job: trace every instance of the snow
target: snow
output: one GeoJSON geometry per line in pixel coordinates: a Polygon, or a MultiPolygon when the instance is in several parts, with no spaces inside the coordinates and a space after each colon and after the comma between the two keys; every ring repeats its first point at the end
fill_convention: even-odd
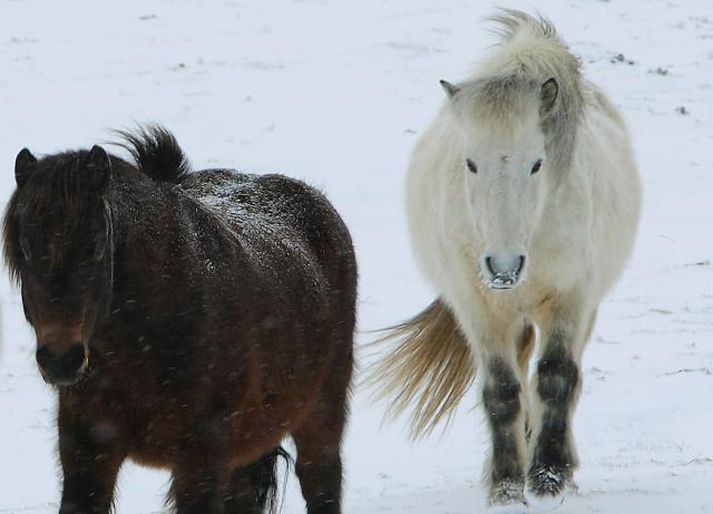
{"type": "MultiPolygon", "coordinates": [[[[403,320],[433,300],[413,263],[406,233],[402,185],[405,166],[418,133],[426,127],[444,98],[438,79],[460,80],[495,39],[481,19],[494,11],[491,3],[460,0],[323,0],[281,1],[133,0],[53,2],[46,0],[0,0],[0,106],[0,151],[7,169],[0,183],[0,200],[6,201],[14,186],[12,167],[16,153],[25,145],[38,154],[85,146],[111,138],[108,127],[130,128],[135,121],[158,121],[173,131],[196,167],[234,167],[253,172],[285,172],[323,188],[352,229],[360,261],[360,343],[374,339],[368,331],[403,320]]],[[[574,426],[583,468],[577,474],[579,489],[559,511],[573,514],[642,511],[650,514],[713,512],[713,330],[713,241],[708,224],[713,212],[713,6],[710,0],[546,0],[538,3],[512,0],[506,5],[549,15],[574,51],[583,57],[586,75],[606,89],[631,127],[645,188],[644,212],[635,255],[625,275],[603,305],[584,362],[584,388],[574,426]]],[[[408,442],[406,422],[381,426],[382,405],[370,403],[367,392],[357,387],[345,448],[345,513],[461,514],[485,511],[479,478],[488,436],[474,395],[468,396],[449,432],[415,444],[408,442]]],[[[1,278],[2,342],[0,353],[0,513],[56,513],[59,492],[53,394],[35,370],[33,334],[24,321],[18,293],[1,278]]],[[[118,513],[161,512],[168,474],[126,465],[119,480],[118,513]]],[[[289,479],[283,514],[305,512],[294,478],[289,479]]]]}

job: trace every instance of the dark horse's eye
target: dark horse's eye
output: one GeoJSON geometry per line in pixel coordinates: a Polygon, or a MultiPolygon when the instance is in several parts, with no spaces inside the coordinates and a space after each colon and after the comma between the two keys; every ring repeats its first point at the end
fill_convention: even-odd
{"type": "Polygon", "coordinates": [[[100,241],[97,246],[94,253],[94,260],[97,262],[101,262],[104,257],[105,252],[106,248],[106,244],[105,241],[100,241]]]}
{"type": "Polygon", "coordinates": [[[535,174],[536,173],[541,169],[542,163],[542,159],[538,159],[533,166],[531,170],[531,174],[535,174]]]}
{"type": "Polygon", "coordinates": [[[474,162],[470,159],[466,159],[466,163],[468,170],[472,172],[473,173],[477,173],[477,168],[474,162]]]}

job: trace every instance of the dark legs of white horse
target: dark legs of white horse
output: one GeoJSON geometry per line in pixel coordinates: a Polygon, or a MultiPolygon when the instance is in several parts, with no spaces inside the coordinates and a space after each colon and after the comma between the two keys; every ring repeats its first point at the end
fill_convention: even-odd
{"type": "Polygon", "coordinates": [[[525,482],[524,471],[525,421],[526,415],[522,400],[522,389],[521,382],[518,378],[517,368],[500,357],[490,357],[486,364],[486,376],[482,395],[484,407],[492,438],[492,454],[487,478],[490,488],[488,501],[490,505],[525,504],[523,491],[525,482]]]}
{"type": "Polygon", "coordinates": [[[555,333],[551,338],[537,364],[537,372],[536,393],[543,406],[538,434],[533,434],[533,451],[528,473],[528,491],[545,500],[559,497],[571,482],[577,463],[576,453],[572,443],[571,430],[571,420],[580,384],[580,376],[579,367],[561,337],[555,333]]]}
{"type": "Polygon", "coordinates": [[[535,343],[535,330],[533,325],[528,322],[518,331],[501,334],[502,339],[492,338],[506,344],[484,344],[479,358],[484,376],[482,399],[487,422],[490,430],[492,454],[484,476],[488,489],[488,504],[494,508],[502,507],[524,507],[525,503],[524,493],[527,465],[527,442],[526,437],[529,409],[527,398],[528,376],[528,365],[535,343]],[[514,338],[516,345],[508,344],[514,338]]]}
{"type": "Polygon", "coordinates": [[[486,478],[489,486],[489,504],[493,507],[531,504],[535,507],[550,508],[561,502],[567,489],[573,482],[573,475],[578,463],[572,436],[571,422],[581,385],[580,358],[583,345],[589,337],[595,314],[586,319],[588,323],[577,323],[579,317],[570,315],[552,319],[544,331],[532,386],[532,405],[528,400],[528,365],[535,343],[535,330],[529,323],[519,337],[516,354],[512,355],[506,350],[510,345],[490,346],[481,359],[485,376],[482,395],[484,408],[492,439],[492,455],[486,478]]]}
{"type": "Polygon", "coordinates": [[[522,453],[518,439],[517,421],[522,415],[522,410],[520,397],[521,387],[511,367],[503,361],[497,358],[491,360],[488,366],[488,375],[483,391],[483,402],[492,437],[493,454],[491,459],[490,474],[491,488],[490,497],[491,503],[509,503],[521,496],[524,482],[522,467],[522,453]]]}
{"type": "Polygon", "coordinates": [[[559,323],[545,336],[541,353],[536,365],[535,390],[535,400],[539,403],[530,443],[531,449],[531,458],[527,473],[526,495],[529,502],[547,504],[561,502],[568,487],[573,484],[573,475],[578,463],[572,435],[572,419],[581,387],[580,357],[584,343],[588,340],[595,317],[593,312],[584,329],[574,324],[559,323]]]}

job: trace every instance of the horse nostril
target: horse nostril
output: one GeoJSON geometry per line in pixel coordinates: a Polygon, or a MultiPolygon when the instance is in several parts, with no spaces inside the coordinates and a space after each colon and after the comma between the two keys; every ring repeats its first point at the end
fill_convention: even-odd
{"type": "Polygon", "coordinates": [[[484,264],[488,272],[494,276],[505,273],[517,276],[522,272],[525,266],[526,257],[523,255],[489,255],[484,257],[484,264]]]}
{"type": "Polygon", "coordinates": [[[49,344],[42,345],[37,349],[36,356],[37,363],[50,379],[59,380],[64,380],[73,378],[83,365],[86,359],[85,348],[81,343],[75,343],[66,351],[60,355],[53,353],[49,344]]]}
{"type": "Polygon", "coordinates": [[[486,256],[484,260],[486,268],[491,275],[496,275],[497,273],[493,268],[492,263],[492,259],[490,256],[486,256]]]}
{"type": "Polygon", "coordinates": [[[54,358],[52,354],[47,346],[40,346],[36,352],[36,360],[38,364],[41,368],[45,369],[49,367],[50,363],[54,358]]]}

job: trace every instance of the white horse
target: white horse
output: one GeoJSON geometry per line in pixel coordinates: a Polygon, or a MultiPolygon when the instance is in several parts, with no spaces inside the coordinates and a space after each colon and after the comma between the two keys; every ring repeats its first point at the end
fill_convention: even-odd
{"type": "Polygon", "coordinates": [[[442,418],[449,418],[479,368],[482,376],[482,399],[492,437],[492,454],[485,472],[491,507],[520,509],[525,503],[546,509],[561,504],[578,462],[571,432],[571,420],[581,385],[581,356],[592,329],[599,303],[620,275],[632,251],[640,210],[640,184],[627,133],[620,115],[601,90],[581,77],[579,59],[570,53],[549,21],[506,9],[494,18],[504,40],[468,80],[455,85],[441,81],[449,99],[414,149],[407,179],[407,206],[413,245],[419,266],[438,292],[438,299],[416,317],[396,327],[385,339],[397,342],[391,353],[372,370],[370,378],[381,381],[382,393],[397,393],[392,405],[396,413],[415,404],[414,435],[424,435],[442,418]],[[528,371],[534,346],[538,348],[532,380],[528,371]]]}

